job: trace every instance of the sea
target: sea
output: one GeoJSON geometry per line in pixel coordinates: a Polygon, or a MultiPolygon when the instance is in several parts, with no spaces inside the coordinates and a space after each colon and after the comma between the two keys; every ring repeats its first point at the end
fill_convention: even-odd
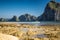
{"type": "Polygon", "coordinates": [[[41,25],[60,25],[60,22],[56,22],[50,21],[41,21],[39,22],[0,22],[1,23],[12,23],[23,24],[27,24],[39,26],[38,25],[40,26],[41,25]]]}

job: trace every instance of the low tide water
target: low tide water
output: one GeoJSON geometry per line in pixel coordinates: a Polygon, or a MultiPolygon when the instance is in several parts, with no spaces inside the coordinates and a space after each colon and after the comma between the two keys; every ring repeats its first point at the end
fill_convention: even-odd
{"type": "Polygon", "coordinates": [[[47,21],[42,21],[38,22],[0,22],[1,23],[5,23],[3,24],[7,23],[11,24],[12,23],[22,24],[26,24],[35,25],[40,25],[38,26],[43,25],[60,25],[60,22],[55,22],[49,21],[45,22],[47,21]]]}
{"type": "Polygon", "coordinates": [[[40,22],[18,22],[18,24],[27,24],[39,26],[42,25],[60,25],[60,22],[48,22],[50,21],[46,22],[47,21],[43,22],[44,21],[40,22]]]}

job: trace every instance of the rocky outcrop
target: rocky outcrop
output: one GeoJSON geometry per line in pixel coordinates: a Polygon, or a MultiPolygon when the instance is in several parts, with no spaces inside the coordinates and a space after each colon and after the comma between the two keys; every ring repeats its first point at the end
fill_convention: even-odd
{"type": "Polygon", "coordinates": [[[10,35],[0,33],[0,40],[19,40],[17,37],[10,35]]]}
{"type": "Polygon", "coordinates": [[[50,1],[47,5],[45,9],[43,14],[36,19],[39,21],[54,21],[59,20],[60,22],[60,10],[59,6],[60,8],[60,3],[56,3],[55,1],[50,1]]]}
{"type": "Polygon", "coordinates": [[[58,2],[57,5],[55,16],[55,20],[57,21],[60,21],[60,4],[58,2]]]}
{"type": "Polygon", "coordinates": [[[25,15],[21,15],[19,18],[20,21],[27,21],[25,22],[30,21],[28,22],[32,21],[36,21],[36,17],[29,14],[23,14],[25,15]]]}
{"type": "Polygon", "coordinates": [[[0,18],[0,22],[1,20],[3,23],[4,19],[5,18],[0,18]]]}
{"type": "Polygon", "coordinates": [[[8,21],[8,20],[4,18],[0,18],[1,23],[2,22],[4,22],[8,21]]]}
{"type": "Polygon", "coordinates": [[[16,22],[20,20],[16,17],[18,16],[14,16],[8,21],[15,21],[16,22]]]}

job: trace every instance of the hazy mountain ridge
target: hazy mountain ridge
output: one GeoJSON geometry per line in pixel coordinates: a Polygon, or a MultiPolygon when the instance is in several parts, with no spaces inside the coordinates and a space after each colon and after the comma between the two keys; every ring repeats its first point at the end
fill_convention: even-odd
{"type": "Polygon", "coordinates": [[[32,15],[28,14],[26,14],[22,15],[17,18],[17,16],[14,16],[10,19],[9,20],[4,18],[0,18],[0,21],[17,21],[15,22],[19,21],[23,21],[25,22],[29,21],[27,22],[36,21],[60,21],[60,3],[58,3],[54,1],[50,1],[46,6],[44,12],[41,16],[36,17],[32,15]]]}
{"type": "Polygon", "coordinates": [[[4,22],[5,21],[9,21],[12,22],[10,21],[14,22],[16,21],[17,22],[22,21],[20,22],[25,22],[30,21],[28,22],[36,21],[37,17],[34,16],[26,13],[27,14],[22,15],[18,17],[17,16],[13,16],[11,19],[8,19],[0,18],[0,21],[4,22]]]}
{"type": "Polygon", "coordinates": [[[19,20],[22,21],[36,21],[36,17],[29,14],[27,14],[19,16],[19,20]]]}

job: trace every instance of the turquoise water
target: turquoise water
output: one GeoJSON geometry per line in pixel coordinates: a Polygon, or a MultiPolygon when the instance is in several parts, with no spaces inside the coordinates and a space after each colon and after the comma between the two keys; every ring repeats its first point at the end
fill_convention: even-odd
{"type": "Polygon", "coordinates": [[[18,24],[26,24],[37,25],[60,25],[60,22],[18,22],[18,24]]]}
{"type": "Polygon", "coordinates": [[[26,24],[37,25],[60,25],[60,22],[55,22],[49,21],[45,22],[47,21],[42,21],[40,22],[0,22],[1,23],[13,23],[22,24],[26,24]]]}

